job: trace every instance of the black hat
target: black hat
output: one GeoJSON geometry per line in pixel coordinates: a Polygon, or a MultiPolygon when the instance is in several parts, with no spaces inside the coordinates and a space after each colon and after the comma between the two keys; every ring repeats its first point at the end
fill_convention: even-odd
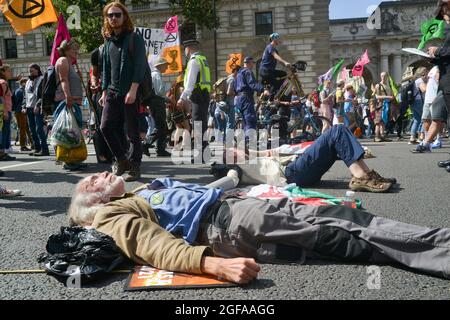
{"type": "Polygon", "coordinates": [[[186,47],[194,45],[194,46],[198,46],[200,43],[200,42],[194,39],[190,39],[192,40],[187,40],[183,42],[183,46],[186,47]]]}
{"type": "Polygon", "coordinates": [[[444,18],[441,13],[442,6],[449,3],[449,0],[438,0],[437,7],[436,12],[435,10],[436,19],[441,20],[445,19],[444,18]]]}
{"type": "Polygon", "coordinates": [[[247,63],[251,61],[254,61],[253,57],[247,56],[246,58],[245,56],[244,63],[247,63]]]}

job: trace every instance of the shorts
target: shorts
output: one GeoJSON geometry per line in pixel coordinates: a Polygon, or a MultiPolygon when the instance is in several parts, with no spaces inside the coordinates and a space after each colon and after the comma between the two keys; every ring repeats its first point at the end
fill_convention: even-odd
{"type": "Polygon", "coordinates": [[[447,109],[443,91],[439,91],[437,96],[435,100],[432,104],[430,108],[431,110],[431,120],[436,121],[446,121],[447,119],[447,109]]]}
{"type": "Polygon", "coordinates": [[[423,120],[430,120],[432,119],[431,112],[431,104],[429,103],[425,103],[423,108],[422,119],[423,120]]]}

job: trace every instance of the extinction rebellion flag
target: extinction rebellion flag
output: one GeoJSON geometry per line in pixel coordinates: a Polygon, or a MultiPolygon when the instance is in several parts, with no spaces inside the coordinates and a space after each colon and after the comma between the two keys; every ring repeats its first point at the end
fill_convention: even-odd
{"type": "Polygon", "coordinates": [[[421,31],[423,35],[422,39],[419,45],[418,49],[422,50],[425,46],[427,42],[433,39],[444,39],[445,37],[445,22],[442,20],[435,19],[431,19],[423,23],[421,27],[421,31]]]}
{"type": "Polygon", "coordinates": [[[52,23],[57,21],[57,16],[51,0],[0,0],[0,5],[2,12],[18,35],[22,35],[35,29],[43,24],[52,23]]]}

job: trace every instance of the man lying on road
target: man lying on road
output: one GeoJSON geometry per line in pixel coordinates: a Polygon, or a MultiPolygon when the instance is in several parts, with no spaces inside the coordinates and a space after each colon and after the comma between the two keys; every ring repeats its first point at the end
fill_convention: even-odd
{"type": "MultiPolygon", "coordinates": [[[[230,150],[230,154],[234,152],[234,161],[243,172],[243,183],[256,184],[265,183],[273,185],[295,184],[300,187],[309,187],[319,183],[322,177],[333,165],[338,159],[342,159],[352,174],[352,178],[349,184],[349,188],[354,191],[374,192],[378,193],[388,191],[398,181],[394,178],[384,178],[374,170],[369,169],[363,159],[365,152],[362,146],[349,129],[341,124],[329,129],[314,142],[301,156],[280,157],[280,148],[258,152],[252,152],[246,155],[243,150],[230,150]],[[251,159],[256,160],[257,165],[251,164],[251,159]],[[244,162],[246,157],[248,161],[241,165],[239,162],[244,162]]],[[[212,164],[211,173],[218,177],[225,176],[229,169],[236,168],[234,166],[212,164]]]]}
{"type": "Polygon", "coordinates": [[[159,179],[130,193],[126,193],[124,180],[105,171],[83,179],[76,187],[69,211],[71,224],[94,228],[112,237],[125,255],[136,263],[167,270],[199,274],[212,274],[239,284],[247,283],[256,278],[261,269],[254,259],[267,263],[304,262],[307,257],[373,264],[397,263],[423,272],[450,279],[450,229],[439,228],[433,229],[411,225],[376,216],[364,211],[342,206],[318,207],[291,202],[287,199],[272,200],[226,195],[223,190],[182,183],[168,179],[159,179]]]}

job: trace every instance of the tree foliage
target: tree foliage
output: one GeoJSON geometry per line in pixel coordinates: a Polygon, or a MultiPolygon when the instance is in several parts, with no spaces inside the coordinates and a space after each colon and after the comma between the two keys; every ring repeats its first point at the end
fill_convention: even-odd
{"type": "MultiPolygon", "coordinates": [[[[171,10],[174,15],[182,15],[188,22],[192,22],[196,24],[199,28],[205,27],[210,30],[218,27],[220,22],[218,18],[214,13],[213,0],[170,0],[171,10]]],[[[216,6],[218,6],[220,1],[216,0],[216,6]]]]}

